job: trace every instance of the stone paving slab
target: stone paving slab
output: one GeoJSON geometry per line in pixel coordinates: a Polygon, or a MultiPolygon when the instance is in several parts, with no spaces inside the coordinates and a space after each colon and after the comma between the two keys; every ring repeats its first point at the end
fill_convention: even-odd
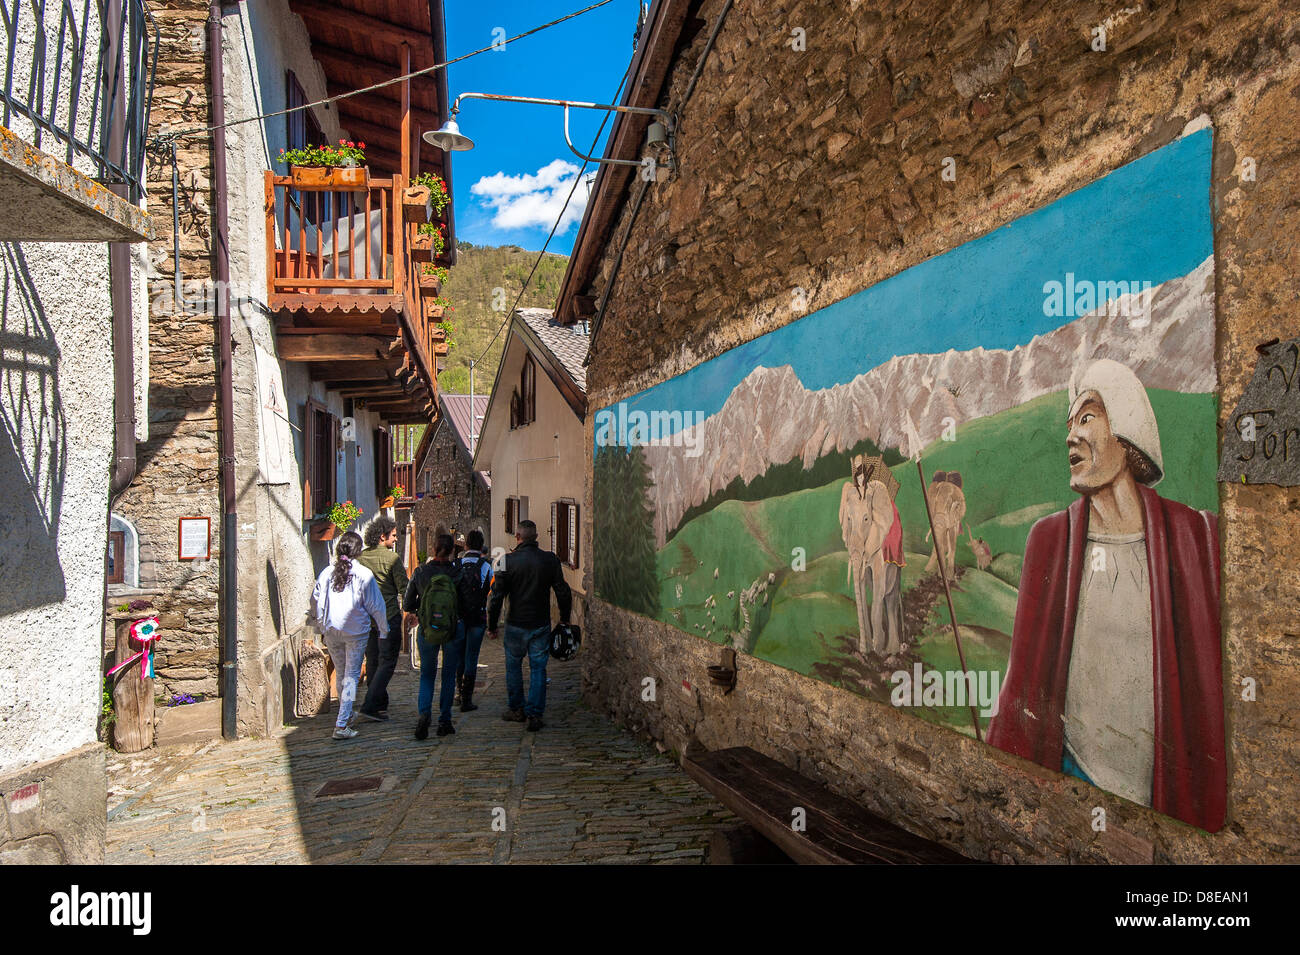
{"type": "Polygon", "coordinates": [[[404,655],[390,688],[390,723],[356,722],[360,735],[349,741],[332,740],[333,716],[300,721],[275,739],[196,743],[110,757],[107,862],[119,864],[270,863],[701,863],[711,828],[735,818],[680,770],[678,765],[580,703],[578,661],[550,663],[546,728],[535,734],[499,718],[505,703],[501,642],[484,641],[477,712],[453,714],[457,734],[417,742],[412,736],[418,678],[404,655]],[[359,794],[316,796],[326,781],[380,776],[380,788],[359,794]]]}

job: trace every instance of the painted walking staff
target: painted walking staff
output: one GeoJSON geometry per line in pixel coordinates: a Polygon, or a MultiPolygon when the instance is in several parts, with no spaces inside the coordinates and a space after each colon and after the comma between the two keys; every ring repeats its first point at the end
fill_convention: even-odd
{"type": "Polygon", "coordinates": [[[1220,568],[1216,515],[1162,497],[1151,488],[1165,476],[1156,417],[1144,386],[1130,368],[1111,360],[1096,360],[1070,381],[1066,447],[1071,489],[1081,496],[1066,509],[1042,518],[1032,527],[1026,545],[1008,668],[988,741],[998,747],[1215,833],[1223,826],[1226,808],[1226,757],[1220,623],[1220,568]]]}
{"type": "Polygon", "coordinates": [[[901,521],[894,501],[898,484],[879,456],[856,455],[851,461],[851,478],[842,489],[839,517],[844,542],[849,555],[848,578],[853,587],[859,626],[859,651],[863,656],[871,649],[883,656],[900,652],[903,633],[901,594],[901,569],[904,564],[901,521]],[[871,585],[871,599],[868,607],[867,589],[871,585]]]}

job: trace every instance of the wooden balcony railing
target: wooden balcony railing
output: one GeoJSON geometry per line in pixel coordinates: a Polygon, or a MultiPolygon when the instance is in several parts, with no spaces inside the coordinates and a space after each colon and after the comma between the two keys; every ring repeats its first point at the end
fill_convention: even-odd
{"type": "MultiPolygon", "coordinates": [[[[447,353],[446,335],[436,324],[443,319],[436,282],[420,281],[424,257],[412,247],[418,226],[401,202],[406,180],[399,174],[389,179],[370,178],[368,187],[354,191],[294,185],[292,178],[265,172],[268,301],[272,312],[283,321],[294,323],[293,332],[400,338],[407,354],[405,364],[416,370],[429,392],[425,410],[430,421],[435,414],[437,358],[447,353]]],[[[361,350],[373,356],[370,342],[361,350]]]]}
{"type": "Polygon", "coordinates": [[[395,210],[394,195],[400,193],[395,179],[370,179],[369,188],[355,192],[326,189],[295,189],[291,178],[266,172],[268,275],[272,308],[285,296],[318,298],[328,295],[403,296],[401,268],[405,231],[400,208],[395,210]]]}

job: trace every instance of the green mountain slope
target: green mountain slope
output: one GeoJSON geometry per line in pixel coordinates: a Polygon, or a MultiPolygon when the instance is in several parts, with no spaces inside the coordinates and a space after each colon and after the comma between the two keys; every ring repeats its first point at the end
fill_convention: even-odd
{"type": "MultiPolygon", "coordinates": [[[[450,301],[454,310],[449,316],[454,328],[444,370],[439,376],[439,389],[451,393],[469,393],[469,361],[479,356],[497,332],[537,259],[538,252],[524,250],[517,246],[484,247],[461,241],[457,247],[457,264],[451,268],[442,296],[450,301]]],[[[553,308],[568,260],[567,256],[545,253],[519,306],[553,308]]],[[[477,393],[484,394],[491,390],[506,338],[500,334],[476,366],[474,385],[477,393]]]]}

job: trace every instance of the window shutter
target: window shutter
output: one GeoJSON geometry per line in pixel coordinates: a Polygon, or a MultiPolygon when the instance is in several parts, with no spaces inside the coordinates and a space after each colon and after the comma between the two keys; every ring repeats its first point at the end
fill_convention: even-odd
{"type": "Polygon", "coordinates": [[[560,538],[558,537],[559,527],[559,506],[558,502],[552,502],[550,506],[550,540],[551,544],[550,549],[558,554],[560,546],[560,538]]]}
{"type": "Polygon", "coordinates": [[[579,509],[578,505],[574,504],[568,507],[568,548],[570,556],[569,563],[576,569],[579,564],[579,524],[578,517],[579,509]]]}

